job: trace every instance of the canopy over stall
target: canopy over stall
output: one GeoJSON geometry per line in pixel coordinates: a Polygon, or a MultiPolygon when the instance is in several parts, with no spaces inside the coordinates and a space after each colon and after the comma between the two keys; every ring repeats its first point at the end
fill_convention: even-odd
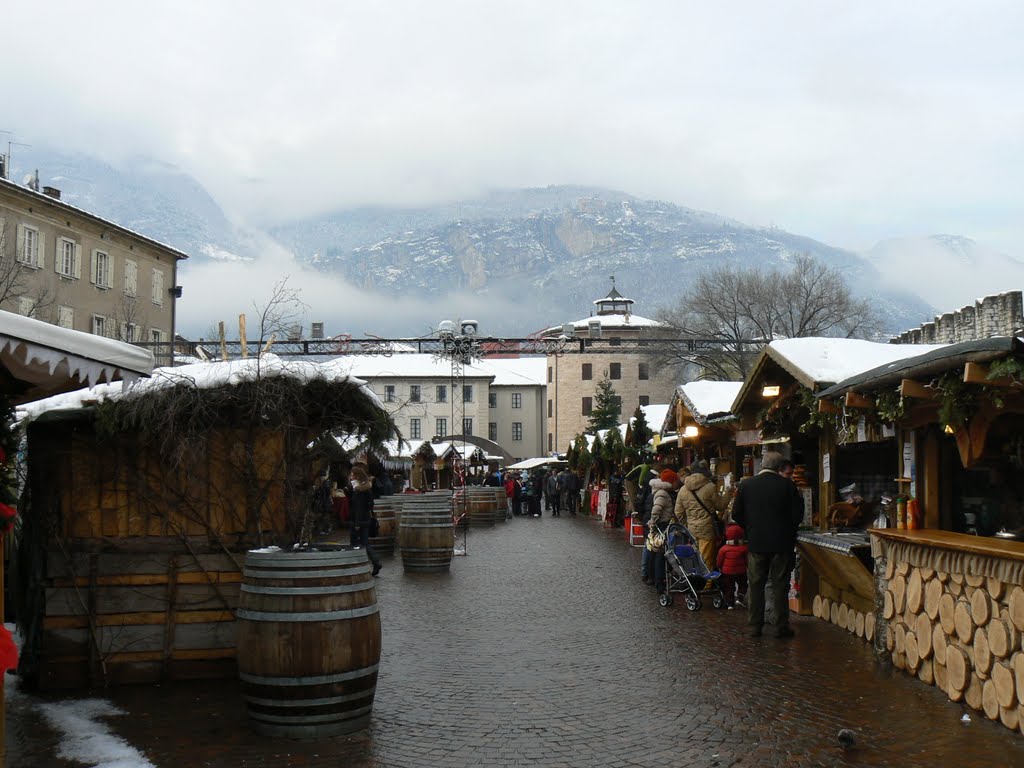
{"type": "Polygon", "coordinates": [[[528,470],[547,465],[563,465],[568,463],[564,460],[553,457],[538,457],[524,460],[508,466],[507,469],[514,470],[528,470]]]}

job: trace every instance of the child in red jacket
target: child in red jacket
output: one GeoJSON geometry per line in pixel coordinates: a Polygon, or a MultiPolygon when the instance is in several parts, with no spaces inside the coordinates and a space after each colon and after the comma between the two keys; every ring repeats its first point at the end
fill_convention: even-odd
{"type": "Polygon", "coordinates": [[[732,524],[726,528],[726,543],[719,549],[716,565],[722,575],[720,581],[727,607],[732,609],[736,601],[743,605],[746,599],[747,585],[747,562],[748,548],[743,539],[744,531],[740,525],[732,524]]]}

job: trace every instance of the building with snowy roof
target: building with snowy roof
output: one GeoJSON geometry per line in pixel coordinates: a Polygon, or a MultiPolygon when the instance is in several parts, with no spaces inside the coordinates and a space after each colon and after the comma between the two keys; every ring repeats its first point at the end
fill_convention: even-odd
{"type": "Polygon", "coordinates": [[[451,363],[428,354],[399,354],[388,357],[361,355],[339,358],[336,362],[370,385],[391,415],[403,437],[409,440],[449,440],[464,435],[472,438],[489,455],[503,455],[517,460],[541,455],[543,446],[546,361],[543,357],[486,358],[465,366],[463,379],[452,380],[451,363]],[[461,413],[462,424],[453,423],[460,417],[461,413]]]}
{"type": "MultiPolygon", "coordinates": [[[[177,265],[187,254],[61,200],[60,190],[47,186],[40,192],[33,187],[22,186],[0,177],[0,279],[7,288],[0,301],[0,308],[59,326],[127,342],[169,342],[174,334],[176,299],[181,295],[177,282],[177,265]]],[[[157,363],[170,363],[169,358],[158,355],[157,363]]]]}
{"type": "MultiPolygon", "coordinates": [[[[607,375],[617,396],[621,398],[623,420],[630,418],[637,406],[669,402],[675,390],[675,372],[668,368],[656,370],[651,355],[636,350],[637,345],[632,344],[620,351],[563,355],[552,354],[547,357],[546,452],[565,450],[576,435],[585,431],[595,402],[598,382],[607,375]]],[[[594,301],[595,311],[591,316],[546,329],[540,333],[543,338],[557,339],[560,335],[583,340],[585,351],[589,339],[608,339],[611,347],[620,341],[655,338],[664,333],[664,323],[632,313],[634,300],[619,293],[614,284],[607,295],[594,301]]]]}

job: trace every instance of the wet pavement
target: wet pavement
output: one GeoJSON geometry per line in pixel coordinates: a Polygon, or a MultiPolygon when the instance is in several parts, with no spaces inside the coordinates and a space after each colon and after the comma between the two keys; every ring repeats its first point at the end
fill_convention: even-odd
{"type": "MultiPolygon", "coordinates": [[[[276,740],[254,734],[247,728],[241,696],[235,681],[207,681],[120,689],[101,693],[126,713],[102,720],[158,768],[266,766],[721,766],[1024,766],[1024,738],[970,710],[971,723],[960,723],[965,706],[951,702],[937,690],[875,663],[866,643],[828,623],[795,617],[795,639],[747,638],[742,610],[687,611],[681,599],[664,609],[638,577],[639,550],[629,549],[621,531],[606,530],[590,518],[519,518],[490,530],[471,530],[467,557],[456,557],[448,575],[403,575],[399,558],[388,559],[376,587],[383,625],[383,653],[371,728],[357,735],[314,742],[276,740]],[[858,732],[858,746],[846,753],[835,738],[842,727],[858,732]]],[[[82,765],[56,757],[57,740],[24,694],[12,700],[8,717],[9,765],[27,768],[82,765]]]]}

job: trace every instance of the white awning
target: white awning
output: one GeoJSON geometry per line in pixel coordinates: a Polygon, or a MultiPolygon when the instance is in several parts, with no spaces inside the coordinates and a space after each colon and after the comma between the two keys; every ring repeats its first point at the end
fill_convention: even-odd
{"type": "Polygon", "coordinates": [[[552,457],[544,457],[540,458],[533,458],[524,460],[515,464],[509,465],[506,469],[517,470],[526,470],[545,465],[566,464],[566,461],[552,457]]]}
{"type": "Polygon", "coordinates": [[[128,382],[151,375],[154,363],[153,354],[147,350],[119,341],[60,327],[5,311],[0,311],[0,365],[16,380],[12,394],[12,403],[19,404],[39,399],[58,393],[118,380],[128,382]]]}

